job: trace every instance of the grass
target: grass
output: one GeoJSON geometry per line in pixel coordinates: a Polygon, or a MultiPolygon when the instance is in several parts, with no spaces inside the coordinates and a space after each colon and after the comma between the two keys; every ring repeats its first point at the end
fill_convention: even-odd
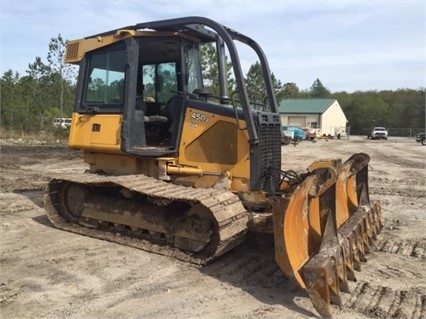
{"type": "Polygon", "coordinates": [[[60,128],[53,128],[49,131],[31,132],[17,131],[8,129],[0,128],[0,139],[13,141],[25,143],[48,144],[56,143],[65,144],[67,143],[68,139],[69,130],[65,130],[60,128]]]}

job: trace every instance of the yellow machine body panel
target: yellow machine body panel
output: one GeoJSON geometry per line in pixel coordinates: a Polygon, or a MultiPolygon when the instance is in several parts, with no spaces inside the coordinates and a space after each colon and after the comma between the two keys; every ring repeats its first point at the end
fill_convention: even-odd
{"type": "Polygon", "coordinates": [[[121,154],[120,145],[120,133],[122,118],[122,114],[100,114],[94,115],[73,113],[72,119],[72,123],[68,142],[70,147],[92,152],[106,153],[121,154]]]}
{"type": "Polygon", "coordinates": [[[125,29],[121,29],[109,34],[100,35],[93,37],[83,38],[75,40],[67,41],[67,47],[65,57],[65,62],[78,64],[82,59],[86,53],[94,50],[100,48],[107,46],[113,43],[127,38],[136,36],[140,37],[159,36],[163,36],[178,35],[184,38],[190,38],[193,42],[198,40],[189,36],[179,32],[163,32],[141,31],[125,29]]]}
{"type": "MultiPolygon", "coordinates": [[[[178,163],[182,165],[195,166],[199,166],[206,171],[220,173],[226,172],[231,174],[232,178],[232,191],[248,190],[249,184],[249,148],[247,132],[238,128],[236,119],[188,107],[184,119],[178,163]]],[[[239,125],[244,127],[245,123],[240,121],[239,125]]]]}
{"type": "MultiPolygon", "coordinates": [[[[249,190],[249,146],[247,140],[247,132],[238,128],[235,118],[228,117],[188,107],[184,118],[181,141],[177,158],[172,157],[168,160],[179,167],[198,168],[193,173],[188,169],[182,169],[179,175],[183,172],[190,175],[183,184],[205,185],[210,186],[216,183],[219,177],[223,174],[230,180],[229,188],[235,191],[249,190]]],[[[120,137],[122,118],[121,114],[98,114],[94,115],[73,113],[72,124],[69,139],[69,145],[74,148],[83,150],[85,162],[91,165],[92,170],[103,170],[115,174],[133,174],[142,173],[151,176],[155,176],[153,168],[157,160],[164,161],[163,157],[155,158],[143,158],[121,152],[120,137]]],[[[240,120],[238,125],[243,128],[245,123],[240,120]]],[[[186,180],[183,176],[179,176],[181,181],[186,180]]]]}

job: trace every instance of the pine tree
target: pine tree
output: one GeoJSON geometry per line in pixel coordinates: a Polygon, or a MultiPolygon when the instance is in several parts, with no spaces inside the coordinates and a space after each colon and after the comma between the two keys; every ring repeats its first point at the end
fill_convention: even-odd
{"type": "Polygon", "coordinates": [[[55,38],[51,38],[49,45],[49,51],[47,55],[47,59],[49,63],[49,69],[50,75],[58,76],[59,92],[59,106],[60,110],[59,117],[63,118],[64,110],[64,95],[66,94],[65,90],[67,86],[65,82],[68,80],[72,82],[76,79],[76,72],[75,67],[69,64],[66,64],[64,59],[66,47],[65,42],[60,34],[55,38]]]}
{"type": "Polygon", "coordinates": [[[323,86],[322,82],[317,78],[313,83],[310,89],[310,95],[311,97],[320,98],[327,98],[331,96],[331,94],[329,90],[323,86]]]}

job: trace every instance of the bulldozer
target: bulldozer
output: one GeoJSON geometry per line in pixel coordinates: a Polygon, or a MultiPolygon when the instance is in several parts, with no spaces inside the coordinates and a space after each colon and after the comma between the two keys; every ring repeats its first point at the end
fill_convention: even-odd
{"type": "Polygon", "coordinates": [[[326,318],[332,318],[332,304],[342,306],[341,291],[349,291],[348,280],[353,280],[382,225],[380,202],[370,203],[368,188],[368,154],[357,153],[344,162],[340,159],[317,159],[302,174],[282,167],[281,156],[282,129],[270,69],[262,48],[251,38],[206,17],[184,17],[136,24],[67,42],[65,58],[67,63],[79,65],[75,102],[68,141],[69,147],[81,150],[89,171],[79,174],[53,177],[48,183],[44,197],[47,216],[55,227],[79,234],[107,240],[201,265],[207,264],[245,241],[248,234],[266,234],[273,239],[276,262],[285,275],[307,291],[318,314],[326,318]],[[266,97],[262,103],[250,100],[237,50],[237,44],[247,46],[254,51],[261,65],[266,97]],[[203,84],[200,49],[203,44],[213,44],[217,55],[218,94],[214,95],[203,84]],[[232,92],[228,92],[227,73],[228,55],[235,82],[232,92]]]}

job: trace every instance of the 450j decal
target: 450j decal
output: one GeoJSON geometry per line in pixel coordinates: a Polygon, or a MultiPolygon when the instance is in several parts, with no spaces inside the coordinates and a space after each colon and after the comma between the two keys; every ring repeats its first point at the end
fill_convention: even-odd
{"type": "Polygon", "coordinates": [[[191,114],[191,118],[194,120],[203,122],[207,123],[209,121],[209,117],[204,114],[200,113],[197,113],[195,112],[191,114]]]}

